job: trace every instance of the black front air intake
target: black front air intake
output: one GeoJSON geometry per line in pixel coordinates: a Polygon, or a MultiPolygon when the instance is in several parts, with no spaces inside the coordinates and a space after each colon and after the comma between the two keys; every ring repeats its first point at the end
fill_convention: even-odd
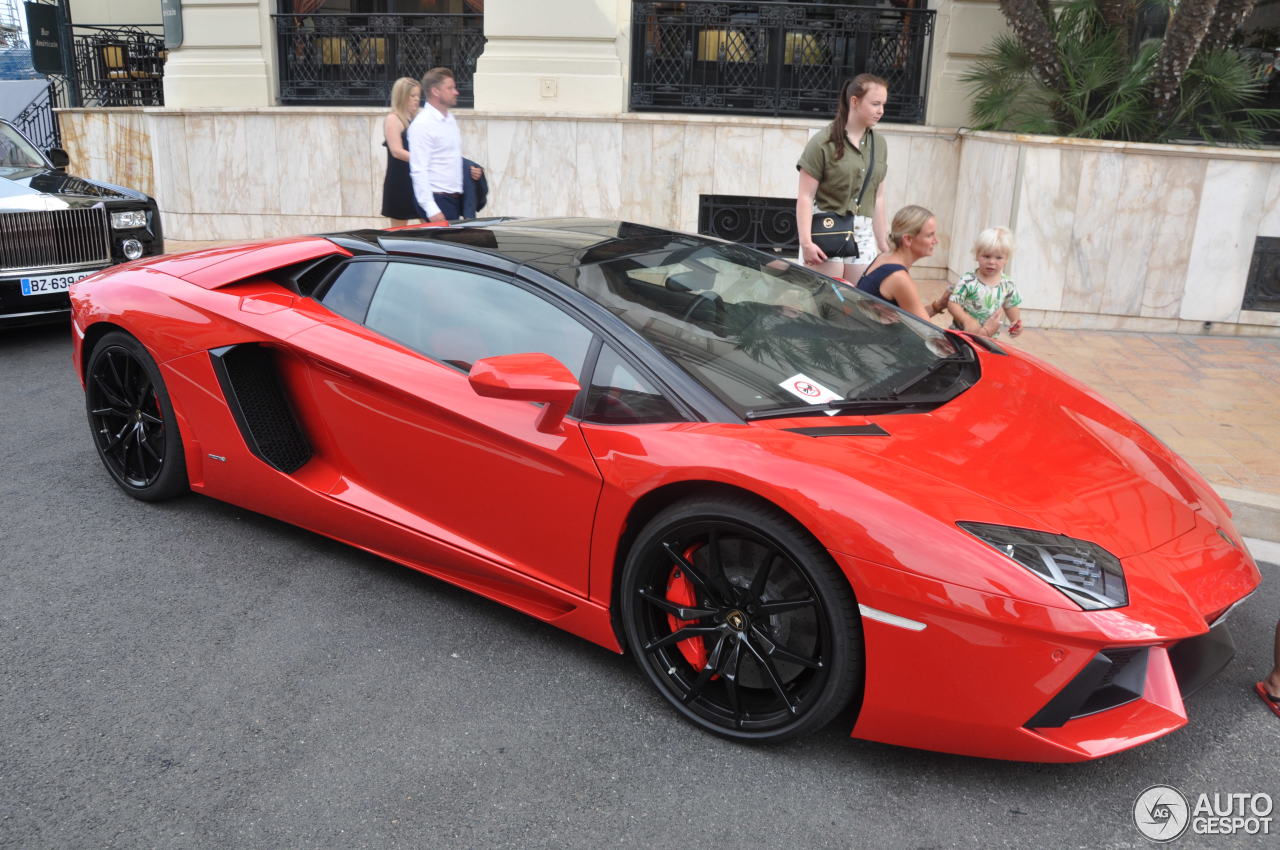
{"type": "Polygon", "coordinates": [[[1205,634],[1181,641],[1169,649],[1169,658],[1183,698],[1193,693],[1218,674],[1234,657],[1234,643],[1226,622],[1221,622],[1205,634]]]}
{"type": "MultiPolygon", "coordinates": [[[[1075,718],[1089,715],[1125,704],[1142,696],[1146,674],[1148,647],[1108,649],[1098,653],[1056,696],[1024,725],[1029,728],[1058,727],[1075,718]]],[[[1182,697],[1186,698],[1219,673],[1234,658],[1234,643],[1225,622],[1220,622],[1207,633],[1180,641],[1168,648],[1169,660],[1182,697]]]]}
{"type": "Polygon", "coordinates": [[[1142,696],[1146,673],[1148,647],[1103,650],[1093,657],[1081,672],[1024,725],[1029,728],[1060,727],[1069,720],[1093,714],[1125,704],[1142,696]]]}
{"type": "Polygon", "coordinates": [[[280,471],[290,474],[302,467],[312,457],[312,449],[295,416],[283,386],[274,357],[266,347],[255,344],[243,344],[211,350],[210,356],[228,405],[250,450],[257,456],[280,471]]]}

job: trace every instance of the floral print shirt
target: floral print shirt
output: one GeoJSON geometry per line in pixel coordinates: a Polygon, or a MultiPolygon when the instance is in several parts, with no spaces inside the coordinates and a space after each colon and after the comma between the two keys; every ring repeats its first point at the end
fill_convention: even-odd
{"type": "Polygon", "coordinates": [[[995,286],[988,286],[978,279],[976,272],[969,272],[962,276],[952,292],[951,301],[962,307],[966,312],[980,323],[984,323],[1001,308],[1016,307],[1021,304],[1021,297],[1012,280],[1002,273],[1000,282],[995,286]]]}

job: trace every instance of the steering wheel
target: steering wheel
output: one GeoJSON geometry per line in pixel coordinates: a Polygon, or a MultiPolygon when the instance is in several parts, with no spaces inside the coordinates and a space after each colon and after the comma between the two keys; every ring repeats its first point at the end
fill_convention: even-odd
{"type": "Polygon", "coordinates": [[[693,320],[693,314],[705,305],[709,305],[714,321],[720,321],[723,317],[725,309],[724,299],[712,289],[698,291],[694,299],[681,317],[682,321],[688,322],[693,320]]]}

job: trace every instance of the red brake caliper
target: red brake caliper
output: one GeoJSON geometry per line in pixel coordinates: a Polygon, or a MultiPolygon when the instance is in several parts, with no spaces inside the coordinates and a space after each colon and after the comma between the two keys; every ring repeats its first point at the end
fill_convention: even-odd
{"type": "MultiPolygon", "coordinates": [[[[696,606],[698,602],[693,584],[678,566],[671,570],[666,589],[666,597],[668,601],[681,606],[690,607],[696,606]]],[[[707,663],[708,652],[701,637],[691,637],[677,643],[677,647],[688,663],[697,670],[702,670],[707,663]]],[[[689,625],[694,625],[697,621],[680,619],[670,613],[667,619],[672,632],[689,625]]],[[[694,544],[684,554],[685,559],[691,562],[695,551],[699,548],[699,544],[694,544]]]]}

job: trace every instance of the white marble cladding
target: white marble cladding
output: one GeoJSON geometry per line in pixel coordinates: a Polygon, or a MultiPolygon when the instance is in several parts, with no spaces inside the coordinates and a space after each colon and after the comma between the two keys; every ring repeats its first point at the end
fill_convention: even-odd
{"type": "MultiPolygon", "coordinates": [[[[1112,143],[886,125],[890,167],[886,189],[889,212],[911,202],[936,212],[942,241],[934,256],[917,266],[920,278],[955,278],[972,267],[971,240],[986,226],[1001,224],[1014,229],[1017,248],[1009,269],[1024,294],[1024,304],[1044,325],[1190,331],[1208,322],[1249,325],[1264,333],[1280,328],[1280,314],[1240,311],[1255,236],[1280,236],[1280,152],[1112,143]]],[[[378,214],[385,161],[379,108],[274,107],[213,109],[65,110],[59,114],[74,173],[149,190],[160,202],[169,239],[232,241],[387,224],[378,214]]],[[[700,194],[793,197],[796,187],[795,158],[822,121],[644,114],[582,116],[458,111],[465,154],[487,167],[491,196],[484,215],[591,216],[625,219],[695,232],[700,194]]]]}

